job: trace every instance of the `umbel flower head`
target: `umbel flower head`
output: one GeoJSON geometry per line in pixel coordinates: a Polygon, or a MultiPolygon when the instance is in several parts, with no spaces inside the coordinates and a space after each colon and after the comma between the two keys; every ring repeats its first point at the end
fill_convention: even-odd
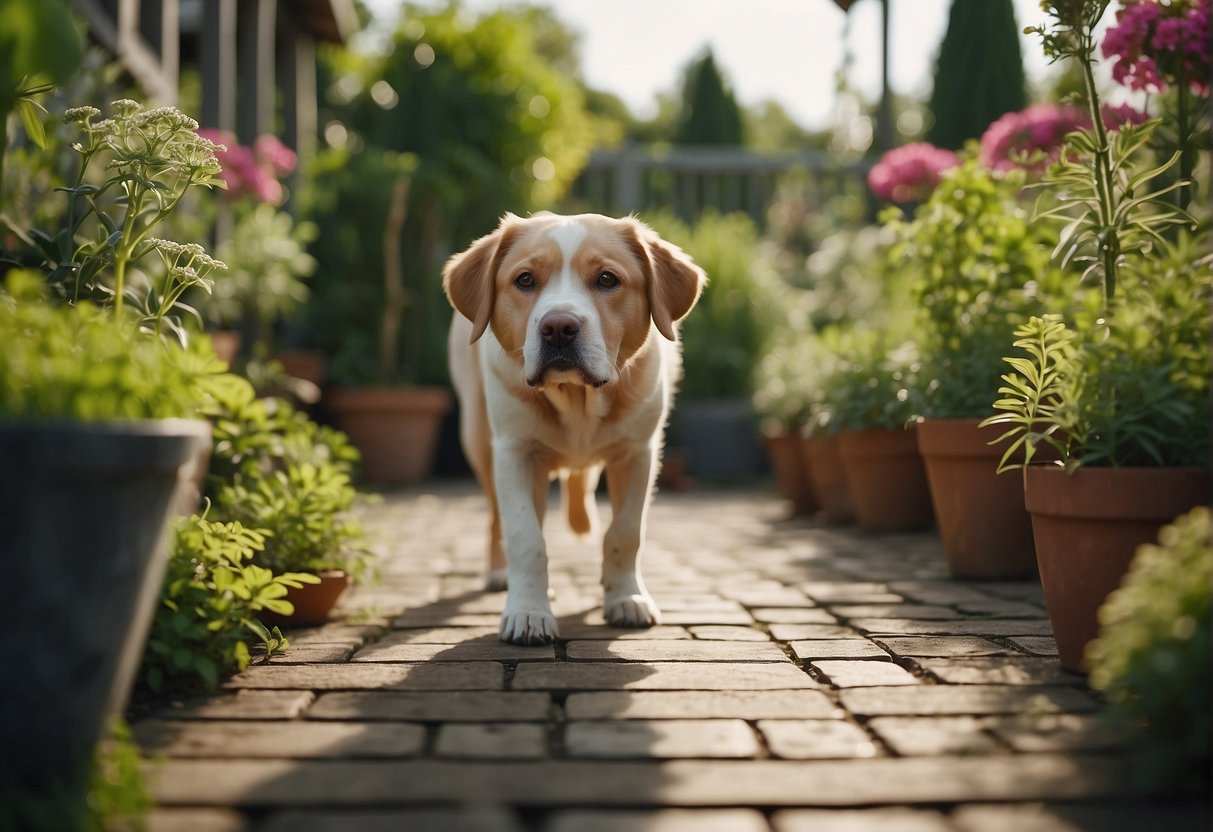
{"type": "Polygon", "coordinates": [[[1115,81],[1136,90],[1160,92],[1170,86],[1185,85],[1198,94],[1208,94],[1210,71],[1210,0],[1169,0],[1165,3],[1154,0],[1125,0],[1114,25],[1107,30],[1102,46],[1104,58],[1115,59],[1111,74],[1115,81]]]}
{"type": "Polygon", "coordinates": [[[885,153],[869,173],[868,184],[874,194],[882,199],[898,203],[918,202],[927,198],[939,182],[943,172],[959,164],[956,153],[924,142],[918,142],[895,148],[885,153]]]}

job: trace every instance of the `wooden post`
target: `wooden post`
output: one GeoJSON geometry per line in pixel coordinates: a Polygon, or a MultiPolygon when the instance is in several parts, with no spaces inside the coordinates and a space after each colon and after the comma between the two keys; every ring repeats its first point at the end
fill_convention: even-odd
{"type": "Polygon", "coordinates": [[[273,132],[275,93],[275,41],[277,0],[240,0],[238,4],[238,20],[237,33],[238,53],[237,60],[242,80],[243,94],[237,96],[237,110],[236,133],[242,144],[251,144],[260,134],[273,132]]]}
{"type": "Polygon", "coordinates": [[[282,140],[298,154],[299,165],[291,178],[291,191],[297,189],[302,170],[315,155],[318,131],[317,114],[315,43],[313,36],[288,21],[284,21],[284,32],[278,48],[278,76],[282,94],[284,127],[282,140]]]}
{"type": "Polygon", "coordinates": [[[203,82],[200,121],[204,127],[234,131],[236,124],[236,37],[237,27],[236,0],[209,0],[203,19],[201,43],[201,65],[203,82]]]}

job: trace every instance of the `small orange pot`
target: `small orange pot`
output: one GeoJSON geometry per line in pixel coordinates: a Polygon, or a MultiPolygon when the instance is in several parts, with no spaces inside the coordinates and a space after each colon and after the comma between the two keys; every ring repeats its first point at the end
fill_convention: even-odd
{"type": "Polygon", "coordinates": [[[347,434],[362,456],[362,474],[368,481],[388,485],[401,485],[418,483],[428,476],[432,466],[442,419],[451,406],[451,393],[444,387],[407,387],[403,388],[335,388],[326,393],[326,406],[338,428],[347,434]]]}
{"type": "Polygon", "coordinates": [[[818,510],[818,502],[809,479],[808,468],[805,457],[801,450],[802,440],[798,431],[774,435],[763,435],[764,443],[778,489],[792,503],[794,515],[812,515],[818,510]]]}
{"type": "Polygon", "coordinates": [[[288,589],[285,599],[294,605],[294,613],[288,616],[267,612],[261,613],[259,617],[263,624],[270,626],[290,626],[294,627],[319,625],[328,621],[332,611],[340,597],[349,585],[349,577],[345,572],[338,570],[319,573],[320,584],[304,584],[300,587],[288,589]]]}
{"type": "Polygon", "coordinates": [[[837,436],[814,435],[803,439],[801,443],[802,456],[812,490],[818,501],[823,519],[830,525],[842,525],[854,522],[855,516],[852,496],[838,449],[837,436]]]}
{"type": "Polygon", "coordinates": [[[839,433],[839,452],[854,503],[857,522],[863,528],[876,531],[908,530],[926,528],[932,524],[933,514],[925,471],[917,447],[916,431],[912,428],[899,430],[876,429],[839,433]]]}

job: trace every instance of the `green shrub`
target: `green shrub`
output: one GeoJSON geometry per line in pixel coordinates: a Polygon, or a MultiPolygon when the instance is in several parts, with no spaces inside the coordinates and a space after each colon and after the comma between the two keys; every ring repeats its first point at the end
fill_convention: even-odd
{"type": "Polygon", "coordinates": [[[73,308],[50,303],[44,296],[42,278],[31,271],[14,271],[7,276],[7,292],[0,293],[0,418],[15,420],[86,420],[194,417],[210,395],[230,383],[230,379],[204,339],[193,339],[187,349],[140,332],[133,316],[119,316],[84,302],[73,308]]]}
{"type": "Polygon", "coordinates": [[[839,330],[832,329],[822,333],[823,367],[813,395],[810,429],[831,434],[875,428],[895,430],[907,427],[921,412],[916,377],[919,370],[916,347],[911,341],[898,341],[894,330],[849,329],[839,330]]]}
{"type": "Polygon", "coordinates": [[[708,284],[694,310],[681,322],[680,337],[683,345],[684,375],[679,395],[694,399],[750,397],[753,374],[775,331],[781,331],[789,310],[782,304],[781,285],[771,260],[763,249],[757,228],[747,215],[706,213],[690,228],[668,213],[645,218],[668,241],[683,248],[708,275],[708,284]]]}
{"type": "Polygon", "coordinates": [[[215,688],[222,677],[246,668],[250,660],[247,638],[261,641],[269,657],[286,649],[288,643],[276,627],[270,632],[256,618],[262,610],[289,615],[294,607],[284,598],[289,588],[317,582],[315,576],[291,573],[279,574],[250,562],[265,546],[266,532],[245,527],[237,522],[219,523],[196,515],[177,523],[161,600],[154,617],[139,677],[153,692],[166,688],[215,688]]]}
{"type": "Polygon", "coordinates": [[[1111,594],[1099,613],[1100,635],[1087,649],[1091,685],[1107,695],[1112,715],[1131,727],[1130,738],[1137,746],[1133,759],[1136,773],[1148,786],[1159,787],[1181,785],[1207,789],[1211,773],[1213,688],[1213,668],[1210,607],[1213,582],[1213,547],[1209,508],[1200,506],[1161,531],[1158,544],[1140,546],[1121,588],[1111,594]]]}
{"type": "Polygon", "coordinates": [[[348,474],[331,464],[298,463],[289,460],[282,469],[259,478],[239,478],[220,489],[216,506],[221,515],[267,531],[267,539],[253,560],[276,572],[316,572],[340,569],[359,577],[365,576],[369,568],[370,554],[364,544],[366,535],[360,523],[349,514],[357,495],[348,474]]]}

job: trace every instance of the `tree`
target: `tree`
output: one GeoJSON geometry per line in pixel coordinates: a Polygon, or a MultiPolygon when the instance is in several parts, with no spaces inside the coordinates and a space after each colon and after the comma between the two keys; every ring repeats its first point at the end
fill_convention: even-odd
{"type": "Polygon", "coordinates": [[[742,145],[744,134],[741,110],[720,72],[710,49],[706,49],[702,56],[691,63],[686,72],[682,95],[682,107],[672,140],[677,144],[700,145],[742,145]]]}
{"type": "Polygon", "coordinates": [[[960,150],[966,140],[980,137],[988,125],[1003,114],[1020,110],[1026,106],[1025,80],[1017,26],[1011,0],[952,0],[948,26],[939,54],[930,106],[935,120],[927,135],[927,140],[941,147],[960,150]]]}

